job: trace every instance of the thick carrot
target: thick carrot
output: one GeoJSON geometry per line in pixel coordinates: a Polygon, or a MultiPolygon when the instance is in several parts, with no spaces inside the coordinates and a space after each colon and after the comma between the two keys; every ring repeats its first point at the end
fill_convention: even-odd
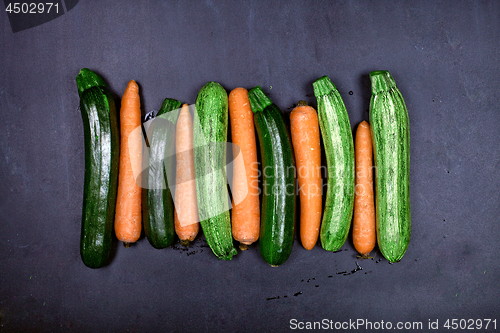
{"type": "Polygon", "coordinates": [[[179,114],[176,126],[176,158],[177,162],[176,171],[175,213],[174,217],[175,225],[175,230],[180,240],[182,245],[186,246],[195,239],[199,231],[199,221],[196,190],[196,185],[194,164],[193,143],[193,122],[190,114],[188,105],[184,104],[179,114]]]}
{"type": "Polygon", "coordinates": [[[302,244],[305,249],[310,250],[315,246],[318,238],[322,212],[322,199],[320,134],[318,118],[316,110],[312,107],[307,105],[304,101],[300,101],[290,114],[291,137],[295,155],[297,171],[297,176],[299,184],[300,206],[300,237],[302,244]]]}
{"type": "Polygon", "coordinates": [[[115,231],[116,237],[128,247],[132,243],[136,242],[140,237],[142,228],[141,221],[141,188],[137,182],[133,171],[140,171],[142,166],[142,131],[136,129],[141,127],[141,116],[139,92],[139,88],[135,81],[131,80],[128,84],[121,101],[120,118],[120,129],[121,137],[118,188],[115,219],[115,231]]]}
{"type": "Polygon", "coordinates": [[[258,240],[260,231],[260,217],[259,196],[257,150],[254,123],[254,117],[248,97],[248,91],[240,87],[234,89],[230,92],[228,101],[232,140],[233,144],[233,152],[235,159],[233,163],[233,176],[232,193],[233,197],[232,218],[232,230],[233,238],[240,243],[240,249],[245,250],[247,246],[258,240]]]}
{"type": "Polygon", "coordinates": [[[371,134],[369,125],[365,120],[358,125],[355,140],[355,161],[356,167],[354,208],[353,223],[353,242],[356,249],[365,259],[373,249],[376,243],[376,233],[375,210],[374,205],[372,157],[373,152],[371,134]]]}

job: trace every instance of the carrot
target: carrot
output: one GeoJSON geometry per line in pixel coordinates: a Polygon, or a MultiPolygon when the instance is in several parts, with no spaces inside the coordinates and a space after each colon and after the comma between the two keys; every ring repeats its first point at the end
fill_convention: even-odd
{"type": "Polygon", "coordinates": [[[240,250],[246,250],[247,246],[258,240],[260,231],[260,218],[258,173],[257,150],[254,123],[254,117],[246,89],[240,87],[232,90],[229,95],[228,99],[232,141],[233,143],[233,153],[235,158],[233,164],[233,180],[232,191],[233,197],[232,218],[232,230],[233,238],[240,243],[240,250]]]}
{"type": "Polygon", "coordinates": [[[176,171],[175,212],[174,218],[175,230],[180,240],[182,245],[187,246],[195,239],[199,231],[199,221],[197,201],[194,163],[193,144],[193,122],[190,114],[188,105],[184,104],[179,114],[176,126],[176,158],[177,162],[176,171]]]}
{"type": "Polygon", "coordinates": [[[297,176],[299,184],[300,206],[300,237],[302,244],[305,249],[310,250],[315,246],[318,238],[322,212],[321,156],[320,143],[320,135],[318,117],[315,109],[303,101],[300,101],[290,114],[290,122],[292,142],[295,155],[297,171],[297,176]]]}
{"type": "Polygon", "coordinates": [[[353,223],[353,242],[356,249],[362,257],[367,258],[370,252],[373,250],[376,243],[376,230],[373,185],[372,162],[372,153],[373,155],[372,140],[369,125],[365,120],[358,125],[355,140],[355,161],[356,167],[354,208],[353,223]]]}
{"type": "Polygon", "coordinates": [[[126,247],[138,240],[141,234],[141,187],[137,183],[134,174],[134,170],[141,170],[142,164],[142,132],[136,129],[141,126],[141,116],[139,92],[139,88],[135,81],[131,80],[128,84],[121,101],[120,118],[120,129],[121,135],[118,187],[115,220],[115,233],[118,240],[122,241],[126,247]]]}

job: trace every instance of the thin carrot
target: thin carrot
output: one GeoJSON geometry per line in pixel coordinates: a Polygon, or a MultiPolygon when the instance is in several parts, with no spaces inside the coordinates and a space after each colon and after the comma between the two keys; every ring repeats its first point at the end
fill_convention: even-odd
{"type": "Polygon", "coordinates": [[[353,223],[353,242],[356,249],[365,259],[373,249],[376,243],[376,230],[373,185],[372,156],[373,152],[372,141],[369,125],[365,120],[358,125],[355,140],[355,161],[356,167],[354,208],[353,223]]]}
{"type": "Polygon", "coordinates": [[[257,150],[254,123],[254,117],[248,97],[248,91],[240,87],[231,91],[228,98],[232,140],[233,144],[233,153],[235,157],[233,165],[233,180],[232,191],[233,197],[232,218],[232,230],[233,238],[240,243],[240,249],[245,250],[247,246],[258,240],[260,231],[260,217],[259,196],[257,150]]]}
{"type": "Polygon", "coordinates": [[[118,188],[115,219],[115,233],[118,240],[122,241],[126,247],[138,240],[141,234],[141,187],[137,183],[134,174],[134,170],[141,170],[142,164],[142,132],[136,129],[141,126],[141,116],[139,92],[139,88],[135,81],[131,80],[128,84],[121,101],[120,118],[120,127],[121,137],[118,188]]]}
{"type": "Polygon", "coordinates": [[[176,126],[176,158],[177,162],[176,171],[175,213],[174,217],[175,225],[175,230],[180,240],[182,245],[187,246],[195,239],[199,231],[199,221],[197,201],[193,146],[193,122],[189,110],[188,104],[184,104],[180,111],[176,126]]]}
{"type": "Polygon", "coordinates": [[[300,101],[295,109],[293,109],[290,115],[291,136],[295,155],[297,171],[297,176],[299,184],[300,206],[300,237],[302,244],[305,249],[310,250],[315,246],[318,238],[322,212],[321,156],[320,143],[320,135],[318,118],[316,110],[303,101],[300,101]]]}

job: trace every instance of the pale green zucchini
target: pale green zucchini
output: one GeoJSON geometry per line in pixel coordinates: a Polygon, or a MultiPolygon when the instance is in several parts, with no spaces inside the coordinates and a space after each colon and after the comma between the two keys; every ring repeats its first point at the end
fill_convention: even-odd
{"type": "Polygon", "coordinates": [[[410,183],[410,141],[408,112],[402,96],[389,72],[385,71],[375,71],[370,73],[370,77],[372,85],[372,95],[370,105],[370,120],[374,153],[375,175],[375,198],[377,235],[378,247],[385,258],[391,262],[397,262],[403,257],[409,245],[411,230],[410,183]]]}
{"type": "Polygon", "coordinates": [[[343,101],[337,89],[328,77],[324,76],[313,82],[314,93],[316,97],[318,116],[327,162],[327,189],[325,205],[320,233],[320,238],[323,249],[330,251],[337,251],[343,246],[348,235],[352,218],[354,201],[355,176],[354,143],[348,114],[343,101]]]}

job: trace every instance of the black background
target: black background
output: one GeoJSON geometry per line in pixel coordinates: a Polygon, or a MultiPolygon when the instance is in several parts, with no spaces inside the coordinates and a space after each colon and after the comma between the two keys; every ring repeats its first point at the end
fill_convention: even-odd
{"type": "Polygon", "coordinates": [[[0,282],[0,331],[105,332],[255,332],[290,331],[290,320],[315,321],[326,319],[340,322],[364,319],[373,322],[422,322],[425,331],[429,321],[438,319],[441,331],[447,318],[470,319],[491,318],[500,329],[499,206],[500,1],[164,1],[86,1],[50,22],[14,34],[6,12],[0,14],[0,282]],[[75,78],[83,66],[102,74],[115,96],[121,96],[129,79],[139,83],[144,113],[158,108],[166,96],[193,104],[198,91],[207,81],[219,81],[225,88],[261,86],[285,113],[301,98],[316,106],[311,82],[327,74],[337,86],[347,108],[353,132],[360,121],[368,119],[370,88],[368,73],[373,70],[390,70],[405,99],[410,116],[411,150],[412,241],[402,262],[390,265],[377,251],[374,260],[358,260],[350,239],[339,253],[325,252],[319,244],[311,251],[305,251],[297,240],[288,262],[275,269],[261,260],[257,244],[228,262],[216,260],[201,236],[188,252],[178,246],[156,251],[144,237],[129,250],[116,243],[111,264],[96,271],[85,267],[80,259],[79,245],[84,166],[83,129],[75,78]]]}

